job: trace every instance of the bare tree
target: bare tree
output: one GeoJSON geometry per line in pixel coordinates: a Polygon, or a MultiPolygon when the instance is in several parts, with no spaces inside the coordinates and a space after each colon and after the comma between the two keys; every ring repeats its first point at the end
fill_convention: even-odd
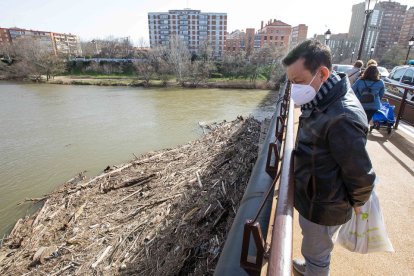
{"type": "Polygon", "coordinates": [[[154,61],[154,66],[155,72],[157,76],[162,82],[163,85],[166,86],[169,78],[173,71],[172,67],[169,61],[169,49],[166,47],[161,46],[151,49],[153,55],[154,61]]]}
{"type": "Polygon", "coordinates": [[[45,54],[43,58],[40,62],[40,63],[43,68],[46,75],[47,82],[50,78],[54,78],[57,75],[62,73],[66,71],[65,61],[57,56],[48,54],[45,54]]]}
{"type": "Polygon", "coordinates": [[[182,84],[183,82],[189,67],[191,55],[187,47],[183,41],[177,36],[172,36],[170,40],[169,50],[169,62],[174,69],[175,74],[178,82],[182,84]]]}
{"type": "Polygon", "coordinates": [[[93,41],[87,41],[89,42],[83,41],[81,43],[81,47],[83,55],[89,57],[93,57],[97,55],[98,55],[99,51],[98,50],[97,43],[99,43],[95,40],[91,40],[93,41]]]}
{"type": "Polygon", "coordinates": [[[4,56],[10,61],[8,66],[2,69],[6,71],[6,76],[9,78],[26,78],[28,77],[37,81],[41,81],[42,75],[46,75],[48,81],[51,76],[53,76],[64,71],[65,64],[63,60],[58,58],[49,48],[45,48],[41,43],[35,39],[25,38],[19,39],[11,45],[9,45],[2,50],[4,56]]]}
{"type": "Polygon", "coordinates": [[[233,53],[226,52],[222,55],[221,70],[224,76],[230,77],[231,78],[243,76],[246,76],[246,69],[247,63],[245,54],[244,50],[239,52],[233,53]]]}
{"type": "Polygon", "coordinates": [[[145,87],[149,86],[151,80],[155,74],[154,61],[152,55],[148,55],[147,58],[139,61],[135,61],[134,63],[134,67],[136,71],[137,76],[142,79],[145,87]]]}
{"type": "Polygon", "coordinates": [[[213,50],[208,41],[204,41],[199,47],[198,53],[193,55],[191,63],[188,66],[189,69],[186,78],[189,83],[190,81],[190,86],[194,87],[198,86],[200,82],[206,81],[210,76],[212,72],[216,69],[215,65],[213,61],[213,50]]]}
{"type": "Polygon", "coordinates": [[[276,69],[280,64],[279,62],[281,58],[285,55],[285,48],[281,47],[276,47],[275,45],[271,45],[265,44],[263,47],[253,53],[249,59],[248,66],[248,72],[251,82],[255,82],[260,74],[264,76],[268,82],[270,81],[273,75],[277,72],[276,69]]]}

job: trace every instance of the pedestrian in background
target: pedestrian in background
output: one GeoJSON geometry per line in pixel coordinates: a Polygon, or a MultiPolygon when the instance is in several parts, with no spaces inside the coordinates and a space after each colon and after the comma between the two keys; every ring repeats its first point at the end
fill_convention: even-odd
{"type": "Polygon", "coordinates": [[[359,60],[355,61],[353,68],[347,71],[346,74],[347,74],[351,85],[353,85],[357,79],[361,76],[361,69],[363,66],[363,61],[359,60]]]}
{"type": "Polygon", "coordinates": [[[384,95],[385,91],[385,85],[383,81],[380,77],[379,71],[376,65],[371,65],[365,70],[360,78],[356,81],[352,87],[357,97],[360,101],[367,115],[368,123],[370,122],[375,112],[379,110],[381,106],[381,100],[384,95]]]}
{"type": "Polygon", "coordinates": [[[367,68],[372,65],[378,66],[378,64],[374,59],[370,59],[370,61],[369,59],[366,65],[366,69],[367,68]]]}

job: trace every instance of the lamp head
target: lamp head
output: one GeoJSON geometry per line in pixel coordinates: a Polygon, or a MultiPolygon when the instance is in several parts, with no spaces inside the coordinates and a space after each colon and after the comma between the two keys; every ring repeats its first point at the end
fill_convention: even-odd
{"type": "Polygon", "coordinates": [[[330,29],[329,29],[325,32],[324,36],[325,34],[325,39],[328,40],[330,39],[331,33],[330,29]]]}
{"type": "Polygon", "coordinates": [[[413,46],[414,44],[414,37],[413,35],[409,41],[409,46],[413,46]]]}

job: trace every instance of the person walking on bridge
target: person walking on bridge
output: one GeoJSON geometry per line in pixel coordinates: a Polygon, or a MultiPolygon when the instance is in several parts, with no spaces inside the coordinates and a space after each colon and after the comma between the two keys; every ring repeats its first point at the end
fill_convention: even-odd
{"type": "Polygon", "coordinates": [[[374,181],[376,176],[366,149],[368,126],[367,117],[362,106],[352,90],[346,74],[338,74],[332,71],[332,59],[329,47],[317,41],[307,40],[295,47],[283,60],[291,86],[291,97],[295,104],[300,105],[302,113],[300,116],[294,158],[295,207],[299,213],[299,222],[303,235],[301,251],[305,261],[294,259],[292,267],[302,275],[329,275],[330,260],[336,235],[340,227],[350,219],[353,211],[360,214],[360,208],[369,198],[374,186],[374,181]]]}
{"type": "Polygon", "coordinates": [[[354,64],[353,68],[347,71],[346,73],[349,79],[351,85],[355,83],[356,80],[360,77],[361,73],[361,69],[363,65],[363,61],[359,60],[357,60],[354,64]]]}

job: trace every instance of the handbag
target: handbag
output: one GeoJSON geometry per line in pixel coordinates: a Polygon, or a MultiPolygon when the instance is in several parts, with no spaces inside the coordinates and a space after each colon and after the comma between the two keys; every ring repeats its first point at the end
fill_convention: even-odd
{"type": "Polygon", "coordinates": [[[354,211],[350,220],[340,228],[337,240],[337,242],[347,249],[352,252],[357,252],[363,254],[382,251],[389,252],[394,252],[394,249],[389,239],[387,234],[383,217],[375,190],[373,190],[369,199],[361,208],[361,213],[356,216],[354,211]]]}

